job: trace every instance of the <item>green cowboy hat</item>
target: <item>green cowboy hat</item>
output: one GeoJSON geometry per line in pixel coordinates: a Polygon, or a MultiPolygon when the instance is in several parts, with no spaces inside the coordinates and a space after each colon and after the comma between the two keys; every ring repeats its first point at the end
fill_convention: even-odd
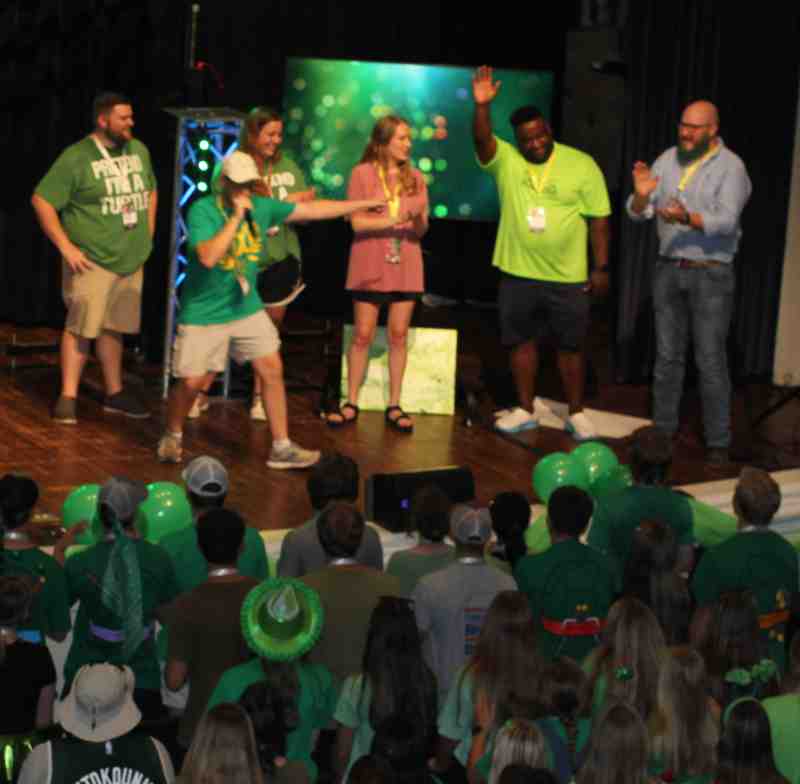
{"type": "Polygon", "coordinates": [[[243,634],[251,650],[263,658],[276,661],[291,661],[307,653],[316,643],[321,633],[324,620],[324,610],[317,592],[297,579],[274,578],[264,581],[249,592],[242,605],[241,620],[243,634]]]}

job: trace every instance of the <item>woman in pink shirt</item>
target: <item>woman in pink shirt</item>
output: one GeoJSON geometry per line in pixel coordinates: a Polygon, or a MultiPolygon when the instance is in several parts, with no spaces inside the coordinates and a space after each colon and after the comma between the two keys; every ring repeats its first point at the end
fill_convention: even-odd
{"type": "Polygon", "coordinates": [[[338,427],[355,422],[358,416],[358,395],[367,368],[369,348],[373,340],[381,306],[388,305],[387,329],[389,348],[390,400],[385,414],[387,423],[400,432],[411,433],[414,423],[399,405],[407,355],[407,335],[415,303],[424,291],[422,256],[420,242],[428,227],[428,195],[424,177],[410,162],[411,140],[410,128],[406,120],[388,114],[376,123],[360,163],[352,171],[348,189],[348,198],[366,198],[366,194],[387,199],[387,205],[375,211],[356,213],[351,216],[354,239],[351,249],[346,286],[353,296],[354,316],[354,332],[348,355],[348,400],[339,411],[327,415],[329,426],[338,427]]]}

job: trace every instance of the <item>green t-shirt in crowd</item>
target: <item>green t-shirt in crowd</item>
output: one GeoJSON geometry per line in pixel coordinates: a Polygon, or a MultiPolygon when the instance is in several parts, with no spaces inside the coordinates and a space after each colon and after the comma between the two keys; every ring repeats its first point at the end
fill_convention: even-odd
{"type": "MultiPolygon", "coordinates": [[[[279,161],[266,167],[263,178],[271,189],[273,198],[283,202],[291,194],[307,190],[307,186],[303,173],[292,159],[282,152],[279,161]]],[[[293,225],[284,223],[279,226],[276,234],[267,237],[267,265],[282,260],[291,255],[298,259],[301,259],[301,249],[296,229],[293,225]]]]}
{"type": "Polygon", "coordinates": [[[485,165],[479,163],[496,181],[501,207],[501,212],[492,264],[504,272],[518,277],[564,283],[585,282],[588,274],[588,218],[606,217],[611,213],[608,194],[602,172],[590,156],[569,146],[556,143],[549,160],[543,164],[530,164],[514,146],[495,136],[497,147],[495,157],[485,165]],[[529,212],[540,208],[545,210],[546,228],[542,231],[531,231],[528,221],[529,212]],[[541,188],[533,187],[536,181],[541,188]]]}
{"type": "MultiPolygon", "coordinates": [[[[305,763],[312,782],[316,781],[318,773],[317,765],[311,758],[314,731],[326,727],[333,716],[336,705],[337,692],[330,673],[324,666],[300,661],[296,665],[299,682],[299,692],[297,704],[299,724],[287,737],[285,758],[305,763]]],[[[208,710],[223,702],[237,703],[248,687],[265,679],[263,665],[258,657],[225,671],[208,701],[208,710]]]]}
{"type": "Polygon", "coordinates": [[[36,187],[35,192],[59,212],[62,226],[69,238],[92,261],[119,275],[131,275],[142,266],[152,252],[152,242],[148,222],[150,200],[157,187],[148,150],[140,141],[134,139],[117,148],[107,148],[109,160],[102,155],[91,135],[65,149],[36,187]],[[134,211],[137,217],[135,226],[126,229],[122,213],[127,211],[134,211]]]}
{"type": "Polygon", "coordinates": [[[797,733],[800,726],[800,694],[788,694],[782,696],[767,698],[762,703],[769,720],[775,765],[780,773],[792,784],[800,784],[800,745],[797,741],[797,733]]]}
{"type": "Polygon", "coordinates": [[[693,544],[693,515],[689,497],[665,487],[642,485],[634,485],[603,499],[596,501],[587,543],[592,547],[616,558],[620,571],[624,571],[635,530],[643,520],[656,520],[672,527],[679,546],[693,544]]]}
{"type": "Polygon", "coordinates": [[[156,652],[154,623],[156,609],[174,599],[178,594],[171,559],[161,547],[140,539],[134,539],[141,576],[143,621],[145,625],[153,627],[149,635],[141,644],[129,662],[121,658],[121,643],[103,640],[91,633],[90,624],[117,631],[121,629],[122,621],[101,603],[101,588],[113,541],[104,541],[68,558],[64,566],[70,604],[80,601],[72,642],[64,668],[64,680],[67,688],[80,667],[88,663],[109,662],[113,664],[128,664],[136,676],[136,688],[157,690],[161,689],[161,674],[156,652]]]}
{"type": "Polygon", "coordinates": [[[257,275],[259,268],[266,265],[269,239],[265,233],[270,227],[284,222],[294,210],[295,205],[257,196],[252,197],[252,218],[258,230],[258,236],[253,236],[247,221],[242,221],[225,256],[209,269],[201,264],[197,255],[197,245],[213,238],[221,231],[230,215],[223,205],[220,195],[201,198],[190,207],[187,220],[188,236],[188,261],[187,276],[181,291],[181,302],[178,319],[180,324],[202,325],[227,323],[245,318],[258,312],[264,307],[257,290],[257,275]]]}
{"type": "Polygon", "coordinates": [[[474,715],[474,690],[473,681],[465,666],[459,669],[454,678],[438,716],[438,732],[442,737],[459,742],[452,755],[466,768],[473,735],[474,715]]]}
{"type": "MultiPolygon", "coordinates": [[[[693,574],[691,587],[698,605],[705,606],[716,602],[721,594],[728,591],[750,589],[755,595],[761,617],[791,609],[792,596],[798,589],[798,565],[797,554],[791,544],[780,535],[768,529],[751,529],[742,531],[704,554],[693,574]]],[[[783,672],[786,660],[784,632],[786,622],[781,622],[762,629],[763,640],[769,645],[769,653],[783,672]]]]}
{"type": "Polygon", "coordinates": [[[71,622],[64,570],[53,557],[36,548],[22,550],[5,549],[2,555],[4,560],[3,574],[31,577],[39,582],[40,586],[33,599],[28,620],[21,625],[19,629],[37,631],[42,635],[54,634],[59,635],[67,633],[71,627],[71,622]]]}
{"type": "MultiPolygon", "coordinates": [[[[194,524],[166,536],[158,543],[167,552],[173,564],[176,582],[180,593],[188,592],[208,579],[208,565],[198,545],[196,528],[194,524]]],[[[269,565],[263,541],[256,529],[246,526],[243,549],[237,561],[237,569],[241,574],[263,582],[269,575],[269,565]]]]}
{"type": "Polygon", "coordinates": [[[610,607],[621,588],[621,578],[612,558],[574,539],[556,541],[543,553],[525,556],[517,562],[514,575],[520,590],[527,596],[536,625],[539,651],[546,657],[568,656],[580,662],[599,642],[599,633],[579,636],[555,635],[542,626],[543,619],[558,621],[573,619],[578,623],[593,619],[604,621],[610,607]]]}

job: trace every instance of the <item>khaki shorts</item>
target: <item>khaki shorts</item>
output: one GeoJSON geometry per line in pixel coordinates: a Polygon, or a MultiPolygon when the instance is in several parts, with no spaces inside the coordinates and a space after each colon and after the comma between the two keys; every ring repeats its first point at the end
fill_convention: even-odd
{"type": "Polygon", "coordinates": [[[105,330],[130,334],[138,333],[140,329],[140,318],[143,271],[141,267],[131,275],[121,276],[99,266],[81,273],[74,273],[66,263],[62,261],[62,295],[68,311],[65,326],[66,330],[80,337],[94,339],[105,330]]]}
{"type": "Polygon", "coordinates": [[[172,373],[175,377],[184,378],[198,377],[210,372],[224,372],[229,354],[240,364],[279,352],[280,340],[277,330],[265,311],[262,310],[248,317],[223,324],[199,325],[179,325],[173,347],[172,373]]]}

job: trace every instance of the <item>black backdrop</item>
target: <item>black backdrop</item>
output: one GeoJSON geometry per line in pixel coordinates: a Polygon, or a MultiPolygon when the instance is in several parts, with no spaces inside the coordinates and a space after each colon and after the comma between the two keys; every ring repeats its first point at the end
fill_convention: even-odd
{"type": "MultiPolygon", "coordinates": [[[[90,99],[100,89],[120,89],[133,98],[138,134],[151,150],[160,184],[159,225],[155,251],[147,266],[142,343],[150,360],[159,358],[163,336],[175,124],[161,109],[184,102],[183,67],[188,2],[158,0],[6,0],[0,12],[0,138],[5,152],[7,181],[0,197],[0,319],[22,325],[59,324],[63,316],[57,256],[37,228],[29,204],[31,190],[60,151],[88,131],[90,99]]],[[[723,138],[747,162],[754,184],[754,196],[745,215],[745,236],[739,261],[740,286],[732,341],[740,374],[766,373],[770,368],[781,271],[797,89],[797,4],[770,5],[771,17],[735,10],[724,0],[675,0],[670,4],[639,0],[632,4],[625,32],[630,68],[625,160],[650,159],[672,142],[681,106],[694,97],[709,97],[721,106],[723,138]]],[[[214,103],[245,109],[259,102],[280,105],[284,59],[291,55],[470,65],[487,62],[500,67],[553,69],[559,78],[564,66],[566,31],[578,18],[577,4],[505,4],[473,10],[468,4],[409,0],[401,4],[336,3],[325,1],[253,3],[242,0],[205,0],[201,5],[197,57],[213,64],[223,78],[224,90],[214,89],[214,103]]],[[[623,220],[615,241],[615,364],[619,380],[633,380],[649,372],[653,345],[647,292],[654,237],[623,220]]],[[[436,221],[426,241],[429,277],[468,296],[490,295],[494,278],[489,266],[494,225],[436,221]]],[[[347,303],[341,292],[349,238],[345,225],[333,223],[308,228],[303,239],[310,285],[305,307],[322,312],[342,312],[347,303]]]]}

